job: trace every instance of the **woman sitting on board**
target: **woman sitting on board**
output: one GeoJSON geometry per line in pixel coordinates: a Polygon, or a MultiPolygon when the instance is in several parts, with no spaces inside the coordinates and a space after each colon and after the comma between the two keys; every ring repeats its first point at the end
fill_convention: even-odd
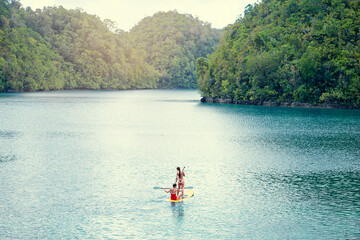
{"type": "Polygon", "coordinates": [[[175,183],[179,180],[178,184],[178,188],[180,189],[184,189],[185,181],[184,182],[185,172],[180,170],[180,167],[177,167],[177,171],[175,183]]]}
{"type": "Polygon", "coordinates": [[[176,188],[177,184],[175,182],[173,185],[173,188],[168,189],[170,190],[165,190],[165,188],[161,188],[166,192],[168,193],[170,192],[171,194],[171,198],[169,199],[174,200],[178,200],[182,197],[184,193],[184,189],[181,190],[177,189],[176,188]],[[179,193],[180,191],[180,195],[179,193]]]}

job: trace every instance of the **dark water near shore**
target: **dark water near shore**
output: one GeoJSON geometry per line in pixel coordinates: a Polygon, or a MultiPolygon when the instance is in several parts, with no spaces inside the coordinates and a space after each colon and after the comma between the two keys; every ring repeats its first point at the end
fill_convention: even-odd
{"type": "Polygon", "coordinates": [[[117,239],[122,238],[171,239],[179,238],[198,239],[360,239],[360,110],[286,108],[203,104],[199,103],[200,95],[194,90],[146,90],[141,91],[69,91],[11,94],[0,94],[0,239],[117,239]],[[175,179],[176,166],[186,166],[186,185],[194,187],[195,196],[182,203],[172,204],[164,200],[168,197],[162,190],[153,190],[154,186],[170,186],[175,179]]]}

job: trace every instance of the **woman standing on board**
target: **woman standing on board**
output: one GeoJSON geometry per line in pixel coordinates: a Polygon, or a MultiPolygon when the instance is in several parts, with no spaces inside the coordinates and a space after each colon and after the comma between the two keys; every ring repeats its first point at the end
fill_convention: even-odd
{"type": "Polygon", "coordinates": [[[184,189],[185,181],[184,182],[185,172],[183,171],[181,171],[180,167],[177,167],[177,171],[175,183],[179,180],[178,184],[178,188],[180,189],[184,189]]]}

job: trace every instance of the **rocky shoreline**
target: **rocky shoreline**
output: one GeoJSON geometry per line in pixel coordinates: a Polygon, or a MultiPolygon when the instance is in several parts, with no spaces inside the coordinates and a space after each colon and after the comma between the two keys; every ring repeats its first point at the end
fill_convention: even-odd
{"type": "Polygon", "coordinates": [[[360,106],[353,106],[338,104],[321,103],[317,104],[306,103],[292,102],[283,102],[261,101],[257,101],[237,100],[227,99],[202,97],[200,101],[203,103],[210,103],[225,104],[246,105],[267,106],[289,107],[313,108],[317,108],[338,109],[360,109],[360,106]]]}

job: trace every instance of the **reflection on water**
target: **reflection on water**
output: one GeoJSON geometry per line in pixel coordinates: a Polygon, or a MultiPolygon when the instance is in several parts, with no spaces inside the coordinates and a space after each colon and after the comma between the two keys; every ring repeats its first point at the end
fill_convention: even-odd
{"type": "Polygon", "coordinates": [[[185,216],[185,212],[183,202],[170,202],[171,204],[172,216],[175,218],[183,218],[185,216]]]}

